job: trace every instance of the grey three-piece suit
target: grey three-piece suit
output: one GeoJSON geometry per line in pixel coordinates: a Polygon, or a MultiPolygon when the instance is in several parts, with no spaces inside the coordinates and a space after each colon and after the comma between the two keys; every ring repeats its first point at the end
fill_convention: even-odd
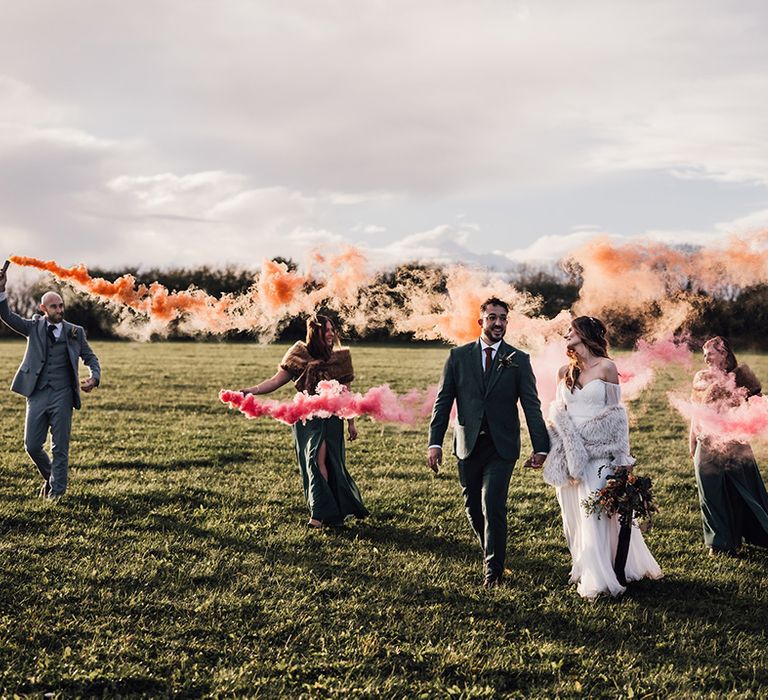
{"type": "Polygon", "coordinates": [[[7,298],[0,301],[0,319],[14,331],[27,337],[27,346],[23,360],[13,380],[11,390],[28,398],[24,440],[26,450],[44,479],[43,492],[56,496],[63,494],[67,486],[69,443],[73,408],[79,409],[81,405],[78,375],[78,362],[81,357],[98,385],[100,378],[100,364],[88,343],[82,327],[63,321],[59,336],[54,343],[47,329],[47,318],[38,315],[26,320],[9,310],[7,298]],[[50,428],[52,439],[52,460],[43,448],[50,428]]]}
{"type": "Polygon", "coordinates": [[[518,413],[518,401],[522,407],[535,453],[549,451],[549,438],[541,412],[534,375],[527,354],[501,341],[489,371],[484,372],[480,341],[452,349],[446,362],[434,406],[430,428],[430,445],[442,445],[454,400],[457,405],[457,416],[454,428],[454,453],[458,459],[459,475],[468,519],[484,550],[486,579],[501,579],[504,568],[507,531],[507,499],[509,483],[515,463],[520,454],[520,423],[518,413]]]}

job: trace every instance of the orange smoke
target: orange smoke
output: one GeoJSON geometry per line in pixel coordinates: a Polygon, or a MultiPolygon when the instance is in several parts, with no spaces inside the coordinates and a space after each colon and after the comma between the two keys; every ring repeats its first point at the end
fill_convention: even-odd
{"type": "Polygon", "coordinates": [[[129,274],[121,276],[113,282],[100,278],[92,278],[83,264],[67,268],[52,261],[44,261],[31,257],[13,256],[9,259],[16,264],[48,272],[77,289],[116,306],[129,309],[152,322],[151,332],[167,331],[169,323],[177,321],[182,329],[195,332],[224,333],[230,331],[257,331],[268,339],[274,335],[280,321],[288,315],[310,313],[323,304],[340,311],[355,302],[359,288],[367,280],[366,259],[359,251],[351,248],[339,255],[326,260],[318,255],[317,261],[322,263],[324,277],[319,278],[290,270],[286,264],[269,260],[264,260],[258,279],[248,292],[239,296],[227,295],[216,298],[199,289],[171,292],[157,281],[149,285],[137,284],[135,277],[129,274]]]}
{"type": "Polygon", "coordinates": [[[632,309],[641,307],[652,301],[664,300],[684,292],[701,292],[717,294],[730,287],[741,288],[766,281],[768,275],[768,231],[760,231],[743,236],[731,236],[725,245],[684,250],[659,243],[645,242],[616,246],[606,237],[595,238],[568,257],[582,268],[583,284],[580,296],[580,303],[586,311],[596,312],[611,305],[632,309]]]}
{"type": "Polygon", "coordinates": [[[667,299],[673,291],[681,285],[689,275],[690,255],[658,243],[645,243],[616,246],[606,237],[597,237],[570,255],[570,259],[581,267],[583,282],[580,294],[580,308],[586,313],[594,314],[607,307],[617,307],[636,309],[646,306],[649,302],[667,299]]]}
{"type": "Polygon", "coordinates": [[[324,281],[321,287],[313,291],[310,295],[310,302],[315,306],[325,303],[337,310],[356,303],[360,289],[370,281],[367,257],[358,249],[350,246],[338,255],[327,257],[316,251],[311,254],[310,271],[313,277],[317,277],[324,281]]]}
{"type": "Polygon", "coordinates": [[[563,333],[569,325],[569,312],[563,311],[554,321],[537,316],[538,300],[501,279],[484,271],[458,267],[449,268],[446,276],[438,268],[426,269],[424,278],[412,277],[400,281],[393,290],[384,283],[378,283],[367,269],[367,260],[359,250],[350,247],[337,256],[313,255],[308,274],[293,271],[284,263],[265,259],[257,280],[245,295],[214,297],[197,288],[173,293],[158,282],[147,285],[137,284],[133,275],[127,274],[113,281],[91,277],[83,264],[66,269],[54,262],[19,256],[11,258],[14,263],[48,272],[79,290],[119,307],[126,307],[136,313],[130,318],[134,332],[137,315],[151,321],[151,332],[166,332],[171,321],[185,331],[219,333],[231,331],[256,331],[266,339],[273,337],[280,323],[286,316],[311,313],[323,305],[337,311],[342,322],[363,334],[372,328],[388,326],[399,332],[410,332],[423,339],[442,339],[455,344],[467,342],[479,336],[480,305],[487,297],[498,296],[510,305],[508,338],[513,342],[529,348],[542,347],[549,339],[563,333]],[[393,294],[401,299],[402,303],[393,302],[393,294]]]}
{"type": "Polygon", "coordinates": [[[31,267],[51,273],[58,278],[71,284],[75,288],[101,299],[118,305],[127,306],[135,311],[166,323],[178,318],[184,314],[203,314],[210,317],[211,322],[225,311],[229,304],[229,299],[225,297],[217,299],[199,290],[194,290],[170,293],[162,284],[154,283],[149,286],[136,284],[135,278],[131,275],[125,275],[112,282],[99,278],[92,278],[84,265],[77,265],[70,268],[62,267],[54,261],[43,261],[35,258],[11,255],[10,260],[17,265],[31,267]]]}
{"type": "Polygon", "coordinates": [[[309,281],[307,277],[288,270],[287,265],[269,260],[265,260],[262,265],[261,274],[257,285],[258,297],[268,308],[274,311],[292,307],[294,303],[301,293],[305,285],[309,281]]]}
{"type": "Polygon", "coordinates": [[[551,337],[566,332],[571,319],[567,312],[563,312],[554,319],[536,316],[539,306],[538,300],[497,277],[490,276],[487,272],[461,267],[453,267],[447,271],[446,292],[436,292],[433,285],[410,284],[400,290],[406,304],[402,317],[395,316],[395,328],[402,332],[412,332],[420,339],[442,339],[455,344],[469,342],[478,338],[480,334],[479,320],[481,304],[487,299],[494,296],[509,304],[509,321],[507,337],[514,343],[530,348],[542,347],[551,337]]]}
{"type": "MultiPolygon", "coordinates": [[[[159,283],[140,285],[130,273],[112,281],[91,277],[83,264],[66,269],[54,262],[18,256],[10,258],[14,263],[47,271],[85,293],[133,312],[127,319],[136,327],[136,321],[149,320],[153,332],[166,330],[172,321],[182,331],[221,333],[232,331],[256,331],[264,341],[271,339],[286,316],[312,313],[323,306],[337,312],[342,324],[363,334],[378,327],[411,334],[421,339],[441,339],[457,345],[478,338],[479,304],[493,295],[510,304],[508,338],[514,344],[536,351],[567,330],[571,313],[564,309],[554,320],[539,316],[539,300],[515,288],[500,275],[460,266],[448,268],[414,266],[392,276],[373,276],[363,253],[351,246],[335,256],[314,253],[304,271],[289,270],[287,264],[266,259],[252,287],[244,294],[213,297],[198,289],[171,292],[159,283]]],[[[646,326],[646,339],[667,337],[683,326],[700,300],[699,293],[720,294],[768,279],[768,230],[732,239],[722,246],[683,250],[659,243],[646,242],[617,246],[606,238],[596,238],[570,256],[582,271],[583,283],[574,312],[600,315],[612,309],[627,310],[646,326]]]]}
{"type": "Polygon", "coordinates": [[[569,261],[580,267],[583,280],[579,300],[574,307],[574,314],[599,315],[607,309],[628,310],[649,323],[648,336],[662,337],[672,333],[694,314],[700,294],[717,296],[732,295],[734,291],[768,280],[768,230],[740,236],[731,236],[724,245],[682,249],[659,243],[645,242],[615,245],[606,237],[595,238],[569,256],[569,261]]]}

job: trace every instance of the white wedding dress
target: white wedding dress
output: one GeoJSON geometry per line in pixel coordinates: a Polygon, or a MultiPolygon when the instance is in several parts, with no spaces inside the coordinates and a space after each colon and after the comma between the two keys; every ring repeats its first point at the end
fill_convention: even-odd
{"type": "MultiPolygon", "coordinates": [[[[604,469],[598,474],[599,467],[607,464],[617,466],[634,464],[634,459],[628,454],[614,455],[612,460],[608,454],[604,458],[591,460],[586,467],[583,481],[556,488],[561,509],[564,529],[573,564],[570,574],[570,581],[577,584],[577,591],[582,597],[593,598],[603,593],[619,596],[626,589],[618,582],[613,566],[618,541],[619,523],[617,517],[609,518],[586,514],[580,502],[604,485],[612,470],[604,469]]],[[[620,403],[620,387],[599,379],[590,381],[582,388],[576,388],[572,393],[561,380],[557,389],[558,399],[564,403],[570,417],[577,426],[601,413],[606,407],[620,403]]],[[[645,543],[640,529],[633,526],[625,571],[627,581],[662,577],[663,573],[645,543]]]]}

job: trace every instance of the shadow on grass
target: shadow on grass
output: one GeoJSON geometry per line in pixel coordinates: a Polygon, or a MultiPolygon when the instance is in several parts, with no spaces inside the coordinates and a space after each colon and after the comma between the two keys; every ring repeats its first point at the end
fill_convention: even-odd
{"type": "MultiPolygon", "coordinates": [[[[44,694],[44,697],[62,696],[113,697],[125,694],[140,697],[167,696],[170,690],[169,684],[165,681],[149,677],[136,676],[127,678],[97,678],[85,680],[67,679],[62,679],[54,683],[39,682],[32,684],[27,683],[18,688],[18,692],[27,693],[44,694]]],[[[191,689],[184,689],[193,696],[205,692],[203,688],[191,689]]]]}
{"type": "Polygon", "coordinates": [[[147,471],[166,472],[184,470],[191,468],[219,468],[223,466],[234,464],[242,464],[253,462],[254,458],[250,452],[240,451],[239,452],[223,453],[218,454],[212,459],[195,458],[185,459],[173,459],[165,461],[119,460],[106,460],[93,464],[72,463],[71,468],[86,471],[98,470],[102,469],[114,471],[147,471]]]}
{"type": "Polygon", "coordinates": [[[418,528],[381,522],[374,519],[359,521],[353,526],[339,529],[336,534],[339,539],[354,540],[364,540],[374,545],[393,546],[403,552],[414,552],[414,557],[420,553],[435,553],[463,560],[474,558],[480,560],[481,554],[479,546],[473,546],[465,540],[456,542],[452,537],[442,534],[433,534],[425,531],[423,526],[418,528]]]}

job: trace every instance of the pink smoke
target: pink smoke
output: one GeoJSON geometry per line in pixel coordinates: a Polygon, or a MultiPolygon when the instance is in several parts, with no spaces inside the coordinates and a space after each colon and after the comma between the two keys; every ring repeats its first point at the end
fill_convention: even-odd
{"type": "Polygon", "coordinates": [[[651,343],[642,340],[638,341],[636,348],[630,355],[616,358],[616,363],[619,374],[619,380],[622,387],[622,395],[625,400],[633,400],[651,383],[658,368],[674,364],[686,366],[690,366],[692,359],[692,354],[685,342],[673,339],[667,339],[651,343]]]}
{"type": "Polygon", "coordinates": [[[733,440],[747,442],[755,438],[765,438],[768,434],[768,396],[752,396],[737,406],[726,408],[720,405],[695,402],[670,393],[668,398],[672,406],[686,419],[696,424],[698,433],[706,435],[716,442],[724,442],[733,440]]]}
{"type": "Polygon", "coordinates": [[[376,421],[412,424],[423,417],[428,403],[430,412],[435,389],[431,388],[425,391],[413,389],[403,396],[399,396],[386,384],[371,388],[364,394],[353,392],[338,382],[331,380],[318,383],[317,394],[297,393],[291,401],[263,400],[253,395],[244,395],[240,392],[225,390],[220,391],[220,400],[239,410],[249,418],[270,417],[290,425],[317,417],[329,417],[333,415],[343,418],[354,418],[366,415],[376,421]]]}
{"type": "MultiPolygon", "coordinates": [[[[669,339],[652,343],[640,340],[634,351],[628,355],[617,357],[616,361],[623,400],[628,401],[636,399],[644,389],[649,386],[659,368],[673,364],[687,366],[691,363],[692,355],[685,342],[669,339]]],[[[558,382],[558,369],[569,363],[564,340],[550,341],[537,352],[531,355],[531,363],[536,378],[538,394],[542,405],[542,412],[547,416],[551,403],[555,400],[558,382]]]]}
{"type": "Polygon", "coordinates": [[[548,343],[539,351],[531,355],[531,364],[536,380],[537,390],[541,403],[543,415],[547,417],[551,403],[555,400],[558,382],[558,369],[569,361],[566,352],[566,343],[561,337],[548,343]]]}

